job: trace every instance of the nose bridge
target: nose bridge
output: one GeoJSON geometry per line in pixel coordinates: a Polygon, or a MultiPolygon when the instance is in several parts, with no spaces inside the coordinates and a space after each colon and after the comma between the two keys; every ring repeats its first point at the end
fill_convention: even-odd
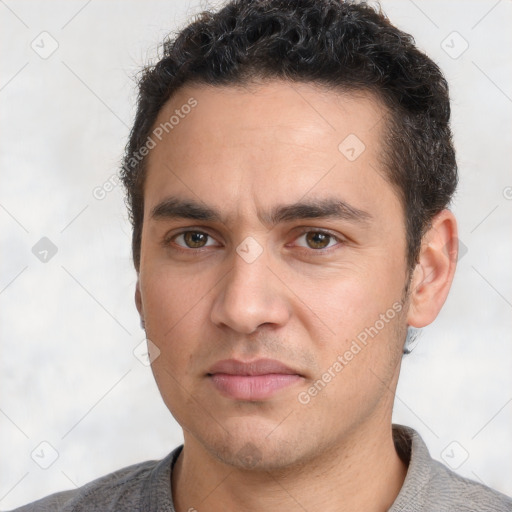
{"type": "Polygon", "coordinates": [[[268,256],[261,246],[254,240],[245,239],[236,249],[236,253],[233,254],[232,267],[222,282],[212,308],[212,321],[218,325],[225,325],[236,331],[247,334],[254,332],[261,324],[282,324],[288,317],[288,308],[285,298],[272,278],[272,274],[268,268],[268,256]]]}
{"type": "Polygon", "coordinates": [[[253,303],[256,299],[264,299],[268,291],[268,270],[264,258],[260,256],[259,261],[255,261],[251,263],[245,262],[238,254],[232,259],[234,260],[232,270],[229,274],[226,284],[226,294],[231,296],[234,300],[243,299],[246,304],[249,304],[249,299],[252,299],[253,303]]]}

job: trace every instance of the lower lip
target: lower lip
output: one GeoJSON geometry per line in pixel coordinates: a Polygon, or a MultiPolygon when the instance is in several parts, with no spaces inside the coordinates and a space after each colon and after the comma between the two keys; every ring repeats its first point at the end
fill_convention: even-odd
{"type": "Polygon", "coordinates": [[[211,381],[217,390],[223,395],[233,399],[254,401],[269,398],[278,391],[299,381],[301,377],[295,374],[270,374],[249,376],[243,375],[219,374],[215,374],[210,376],[211,381]]]}

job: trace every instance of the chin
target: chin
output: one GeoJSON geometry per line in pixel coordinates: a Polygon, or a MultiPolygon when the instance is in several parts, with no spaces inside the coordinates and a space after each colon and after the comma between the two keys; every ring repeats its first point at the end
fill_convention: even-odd
{"type": "Polygon", "coordinates": [[[274,432],[269,437],[269,429],[265,428],[260,432],[246,427],[236,431],[230,430],[230,436],[225,431],[217,432],[218,437],[209,436],[207,440],[203,438],[203,446],[214,458],[226,465],[241,470],[256,472],[280,471],[292,467],[296,469],[298,464],[305,463],[316,452],[313,446],[310,454],[303,437],[296,430],[294,435],[284,429],[279,433],[274,432]]]}

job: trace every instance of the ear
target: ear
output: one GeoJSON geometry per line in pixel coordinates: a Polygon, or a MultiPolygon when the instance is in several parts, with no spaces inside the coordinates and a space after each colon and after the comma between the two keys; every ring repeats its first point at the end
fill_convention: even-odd
{"type": "Polygon", "coordinates": [[[143,328],[145,327],[144,320],[144,313],[141,295],[140,288],[140,280],[138,275],[137,280],[135,292],[135,303],[140,316],[141,322],[141,327],[143,328]]]}
{"type": "Polygon", "coordinates": [[[418,262],[414,270],[411,283],[409,307],[407,317],[407,323],[412,327],[420,328],[430,324],[435,320],[445,301],[452,283],[456,267],[458,252],[457,224],[454,215],[448,210],[443,210],[434,217],[430,228],[423,237],[418,262]]]}

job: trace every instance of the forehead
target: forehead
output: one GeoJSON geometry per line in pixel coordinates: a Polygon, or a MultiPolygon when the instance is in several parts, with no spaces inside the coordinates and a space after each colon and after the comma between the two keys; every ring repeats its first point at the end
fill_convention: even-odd
{"type": "Polygon", "coordinates": [[[168,195],[180,195],[206,203],[224,211],[232,210],[233,215],[244,208],[269,209],[274,204],[283,202],[283,196],[292,201],[308,195],[318,198],[327,193],[331,196],[337,191],[343,196],[351,195],[355,207],[366,208],[364,204],[372,201],[372,192],[385,187],[391,199],[398,199],[384,177],[382,137],[385,129],[386,109],[371,93],[335,91],[318,85],[273,80],[241,86],[227,86],[187,85],[177,91],[160,112],[153,131],[160,129],[160,137],[148,157],[145,193],[145,213],[168,195]]]}

